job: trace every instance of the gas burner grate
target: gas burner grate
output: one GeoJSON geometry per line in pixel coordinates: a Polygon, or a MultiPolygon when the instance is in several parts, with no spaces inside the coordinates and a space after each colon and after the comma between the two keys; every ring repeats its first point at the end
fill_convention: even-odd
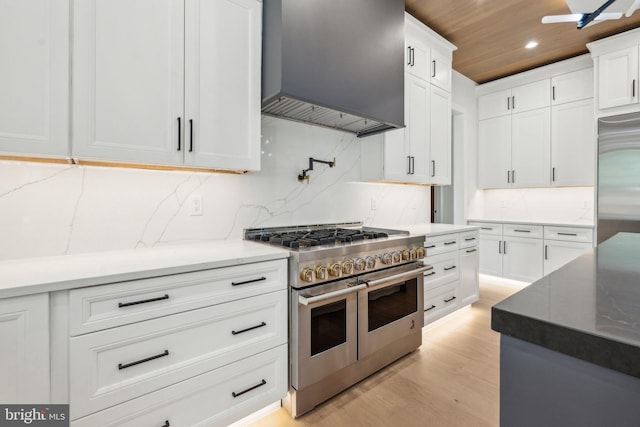
{"type": "Polygon", "coordinates": [[[356,229],[336,228],[324,229],[304,230],[280,232],[264,233],[254,235],[253,239],[258,241],[267,242],[273,245],[286,247],[293,249],[307,248],[317,246],[340,245],[367,240],[371,240],[388,237],[387,233],[380,231],[375,231],[365,230],[361,228],[356,229]]]}

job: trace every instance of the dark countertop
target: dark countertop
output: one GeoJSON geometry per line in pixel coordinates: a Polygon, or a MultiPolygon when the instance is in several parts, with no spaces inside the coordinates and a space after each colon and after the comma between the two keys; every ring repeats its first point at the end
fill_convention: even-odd
{"type": "Polygon", "coordinates": [[[503,334],[636,377],[640,377],[640,233],[619,233],[596,248],[492,307],[492,329],[503,334]]]}

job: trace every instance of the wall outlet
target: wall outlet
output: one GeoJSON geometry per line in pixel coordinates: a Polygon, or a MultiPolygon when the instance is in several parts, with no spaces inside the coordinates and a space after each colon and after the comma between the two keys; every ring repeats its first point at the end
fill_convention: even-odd
{"type": "Polygon", "coordinates": [[[190,195],[187,201],[189,213],[190,216],[203,216],[203,201],[201,195],[197,194],[197,195],[190,195]]]}

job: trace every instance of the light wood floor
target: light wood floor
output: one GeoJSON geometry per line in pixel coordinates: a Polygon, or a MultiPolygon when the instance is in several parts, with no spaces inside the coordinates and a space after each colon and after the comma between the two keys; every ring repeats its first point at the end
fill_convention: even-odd
{"type": "Polygon", "coordinates": [[[315,426],[319,427],[392,426],[411,427],[415,426],[460,427],[499,426],[499,334],[490,329],[490,307],[520,289],[514,286],[484,281],[480,283],[480,300],[470,308],[424,332],[422,346],[414,352],[336,396],[297,420],[293,420],[285,410],[281,409],[259,420],[251,427],[274,427],[315,426]]]}

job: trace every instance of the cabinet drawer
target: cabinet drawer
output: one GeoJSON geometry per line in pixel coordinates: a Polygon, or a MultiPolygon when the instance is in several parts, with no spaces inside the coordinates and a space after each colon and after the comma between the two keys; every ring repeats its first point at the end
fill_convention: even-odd
{"type": "Polygon", "coordinates": [[[72,338],[70,342],[70,401],[74,419],[150,392],[287,342],[287,291],[283,290],[267,294],[129,325],[72,338]]]}
{"type": "Polygon", "coordinates": [[[503,224],[503,232],[504,236],[524,237],[529,238],[543,238],[543,226],[536,225],[520,224],[503,224]]]}
{"type": "Polygon", "coordinates": [[[555,240],[568,241],[592,243],[593,241],[593,228],[568,227],[548,226],[544,226],[544,239],[555,240]]]}
{"type": "Polygon", "coordinates": [[[474,222],[469,222],[469,225],[478,226],[480,235],[498,235],[502,236],[503,229],[503,225],[500,223],[496,223],[474,222]]]}
{"type": "Polygon", "coordinates": [[[462,249],[477,246],[479,243],[479,232],[475,230],[468,232],[460,233],[459,235],[460,249],[462,249]]]}
{"type": "Polygon", "coordinates": [[[425,291],[424,296],[425,324],[430,321],[432,321],[450,311],[453,311],[457,305],[458,281],[449,284],[425,291]]]}
{"type": "Polygon", "coordinates": [[[279,260],[179,274],[78,289],[70,291],[70,332],[72,336],[127,324],[216,304],[224,303],[236,299],[248,297],[287,288],[287,259],[279,260]]]}
{"type": "Polygon", "coordinates": [[[77,420],[70,424],[74,427],[110,426],[115,427],[162,426],[192,426],[196,425],[219,426],[226,426],[284,397],[287,391],[287,345],[282,345],[272,349],[149,394],[77,420]]]}
{"type": "Polygon", "coordinates": [[[426,256],[428,257],[446,252],[457,250],[459,247],[459,236],[458,233],[442,235],[432,237],[426,236],[424,246],[426,250],[426,256]]]}
{"type": "Polygon", "coordinates": [[[425,259],[425,263],[434,266],[432,270],[425,272],[424,279],[424,288],[425,290],[434,288],[459,279],[459,255],[458,251],[454,251],[432,256],[425,259]]]}

